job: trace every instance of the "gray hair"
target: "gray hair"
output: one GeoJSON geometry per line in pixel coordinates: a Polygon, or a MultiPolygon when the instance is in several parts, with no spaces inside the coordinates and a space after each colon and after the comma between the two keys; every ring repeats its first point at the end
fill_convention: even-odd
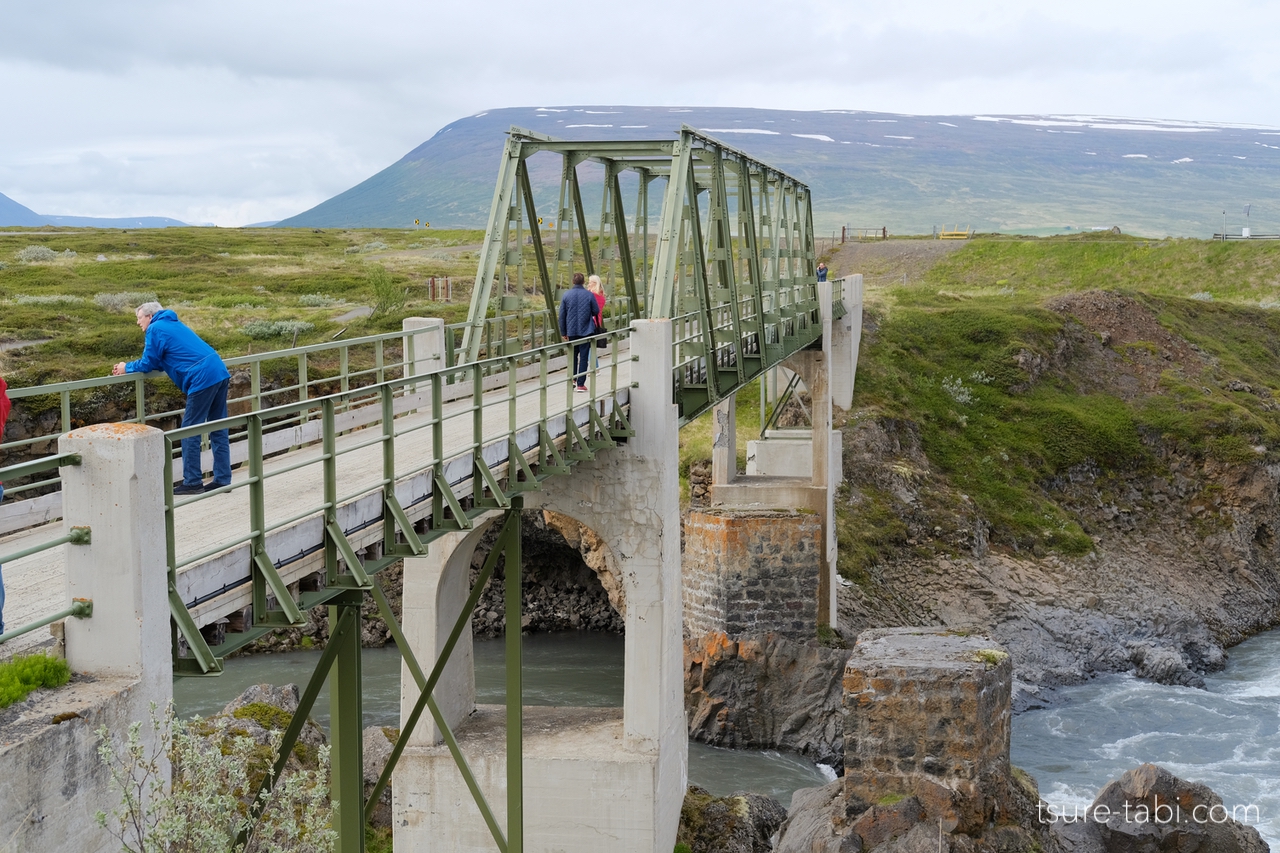
{"type": "Polygon", "coordinates": [[[162,304],[156,301],[152,301],[141,304],[135,310],[136,315],[151,317],[163,310],[162,304]]]}

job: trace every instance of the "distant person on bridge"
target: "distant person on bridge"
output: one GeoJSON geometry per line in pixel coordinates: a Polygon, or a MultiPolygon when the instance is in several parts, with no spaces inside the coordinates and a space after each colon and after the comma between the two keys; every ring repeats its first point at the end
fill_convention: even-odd
{"type": "MultiPolygon", "coordinates": [[[[606,331],[603,321],[603,312],[606,303],[606,299],[601,280],[598,275],[593,274],[587,278],[586,288],[594,295],[601,313],[597,319],[596,335],[606,331]]],[[[601,338],[596,341],[596,347],[590,350],[592,368],[598,367],[598,354],[595,349],[603,348],[606,344],[606,339],[601,338]]]]}
{"type": "MultiPolygon", "coordinates": [[[[148,302],[136,308],[137,323],[146,336],[142,357],[135,361],[117,363],[112,370],[114,376],[163,370],[187,398],[182,423],[184,427],[227,418],[227,396],[230,376],[218,353],[179,320],[173,311],[163,309],[159,302],[148,302]]],[[[229,485],[231,478],[228,430],[220,429],[209,434],[213,457],[213,480],[207,487],[203,482],[199,435],[182,439],[183,483],[174,489],[174,495],[188,495],[229,485]]]]}
{"type": "Polygon", "coordinates": [[[824,262],[820,262],[817,266],[817,282],[826,282],[828,279],[828,268],[824,262]]]}
{"type": "MultiPolygon", "coordinates": [[[[2,441],[5,424],[11,407],[11,402],[7,395],[7,385],[4,379],[0,376],[0,441],[2,441]]],[[[2,572],[0,574],[0,634],[4,634],[3,611],[5,597],[2,572]]],[[[3,485],[0,482],[0,501],[2,501],[4,492],[3,485]]]]}
{"type": "Polygon", "coordinates": [[[573,345],[573,375],[577,391],[585,393],[591,343],[575,343],[596,334],[600,321],[600,308],[595,296],[583,286],[585,281],[583,273],[573,273],[573,286],[562,298],[558,316],[561,335],[573,345]]]}

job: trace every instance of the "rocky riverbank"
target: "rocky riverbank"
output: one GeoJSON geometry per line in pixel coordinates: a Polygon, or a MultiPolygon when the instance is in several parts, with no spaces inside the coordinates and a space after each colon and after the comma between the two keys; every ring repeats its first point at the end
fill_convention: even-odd
{"type": "MultiPolygon", "coordinates": [[[[876,552],[847,574],[853,582],[839,591],[840,626],[847,637],[873,626],[934,625],[989,634],[1007,647],[1015,660],[1016,707],[1022,709],[1051,700],[1051,689],[1102,673],[1124,672],[1170,684],[1201,686],[1203,675],[1224,666],[1227,647],[1280,623],[1280,469],[1263,445],[1226,457],[1195,451],[1176,436],[1142,432],[1143,463],[1117,468],[1086,461],[1040,483],[1041,493],[1072,516],[1094,543],[1081,557],[1056,553],[1036,540],[1001,538],[971,500],[928,458],[917,422],[866,408],[852,413],[844,427],[844,470],[847,486],[838,502],[843,525],[852,524],[853,539],[841,538],[842,556],[857,545],[857,519],[872,516],[885,520],[871,534],[876,552]]],[[[1158,397],[1171,374],[1254,398],[1259,407],[1274,408],[1269,391],[1225,374],[1205,352],[1163,328],[1147,308],[1126,297],[1101,292],[1061,297],[1051,306],[1069,319],[1051,352],[1019,352],[1016,362],[1028,385],[1067,375],[1084,390],[1130,400],[1158,397]]],[[[875,336],[874,317],[866,335],[875,336]]]]}

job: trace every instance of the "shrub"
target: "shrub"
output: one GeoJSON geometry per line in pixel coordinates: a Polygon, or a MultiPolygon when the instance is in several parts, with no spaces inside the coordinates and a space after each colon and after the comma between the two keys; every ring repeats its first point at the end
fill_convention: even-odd
{"type": "Polygon", "coordinates": [[[85,301],[80,297],[69,295],[54,294],[48,295],[31,295],[17,294],[11,299],[15,304],[24,305],[42,305],[75,304],[85,301]]]}
{"type": "Polygon", "coordinates": [[[389,248],[387,243],[380,241],[372,241],[362,246],[360,250],[362,252],[370,252],[382,250],[389,248]]]}
{"type": "Polygon", "coordinates": [[[246,335],[257,340],[273,338],[303,333],[315,329],[314,324],[303,321],[291,320],[253,320],[243,326],[241,331],[246,335]]]}
{"type": "Polygon", "coordinates": [[[274,730],[265,749],[252,738],[236,732],[226,717],[188,723],[175,719],[172,703],[160,717],[151,706],[152,743],[143,742],[140,723],[131,723],[123,749],[114,744],[105,725],[97,730],[99,757],[121,795],[120,806],[109,813],[98,811],[95,819],[130,853],[223,853],[227,851],[270,853],[287,850],[320,853],[333,850],[337,834],[332,828],[332,805],[328,798],[328,746],[317,750],[318,767],[289,770],[271,787],[266,787],[253,804],[261,815],[256,823],[250,820],[247,793],[255,789],[280,745],[282,733],[274,730]],[[172,785],[166,793],[165,764],[172,765],[172,785]],[[237,835],[243,830],[250,830],[244,847],[236,846],[237,835]]]}
{"type": "Polygon", "coordinates": [[[42,687],[56,687],[67,683],[70,677],[69,667],[64,660],[47,656],[43,654],[35,654],[27,656],[16,657],[0,665],[0,709],[15,703],[23,701],[31,691],[42,687]]]}
{"type": "Polygon", "coordinates": [[[115,313],[136,309],[140,305],[149,302],[158,301],[157,294],[149,292],[140,292],[125,291],[116,293],[100,293],[96,294],[93,301],[96,306],[105,310],[115,313]]]}
{"type": "Polygon", "coordinates": [[[18,261],[25,263],[47,262],[55,260],[59,257],[58,253],[45,246],[32,245],[25,248],[16,253],[16,257],[18,261]]]}
{"type": "Polygon", "coordinates": [[[303,294],[299,299],[299,304],[304,307],[322,308],[345,304],[345,300],[317,293],[303,294]]]}
{"type": "Polygon", "coordinates": [[[1211,292],[1198,292],[1187,297],[1192,300],[1207,302],[1212,302],[1215,300],[1211,292]]]}
{"type": "Polygon", "coordinates": [[[374,306],[372,311],[376,315],[387,314],[402,309],[407,299],[405,290],[401,288],[383,266],[379,265],[372,268],[367,276],[373,295],[374,306]]]}

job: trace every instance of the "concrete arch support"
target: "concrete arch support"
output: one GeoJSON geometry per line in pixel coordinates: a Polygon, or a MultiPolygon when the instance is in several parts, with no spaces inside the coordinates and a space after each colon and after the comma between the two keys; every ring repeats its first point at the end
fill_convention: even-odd
{"type": "MultiPolygon", "coordinates": [[[[471,559],[480,540],[502,513],[495,512],[475,522],[473,529],[448,533],[433,542],[426,556],[404,558],[402,628],[416,658],[425,671],[429,670],[440,654],[469,594],[471,559]]],[[[469,623],[456,644],[433,694],[447,725],[454,729],[475,710],[475,683],[473,638],[469,623]]],[[[431,746],[443,742],[443,736],[430,715],[423,715],[410,737],[412,746],[431,746]]],[[[401,664],[401,718],[408,717],[419,697],[415,680],[406,663],[401,664]]]]}
{"type": "MultiPolygon", "coordinates": [[[[525,708],[522,750],[524,851],[668,853],[674,846],[687,779],[687,738],[684,715],[678,443],[678,414],[671,398],[672,336],[670,320],[633,322],[630,353],[635,357],[629,415],[636,434],[625,446],[606,449],[524,496],[525,507],[555,511],[591,529],[611,552],[625,605],[624,708],[525,708]]],[[[438,732],[431,726],[413,739],[399,762],[392,785],[396,851],[493,851],[493,840],[438,732]]],[[[468,592],[469,564],[480,532],[449,534],[431,542],[429,556],[405,560],[404,631],[424,667],[435,659],[468,592]]],[[[476,704],[469,632],[454,653],[435,695],[498,825],[506,826],[507,771],[503,709],[476,704]]],[[[402,709],[417,698],[406,673],[402,709]]]]}

